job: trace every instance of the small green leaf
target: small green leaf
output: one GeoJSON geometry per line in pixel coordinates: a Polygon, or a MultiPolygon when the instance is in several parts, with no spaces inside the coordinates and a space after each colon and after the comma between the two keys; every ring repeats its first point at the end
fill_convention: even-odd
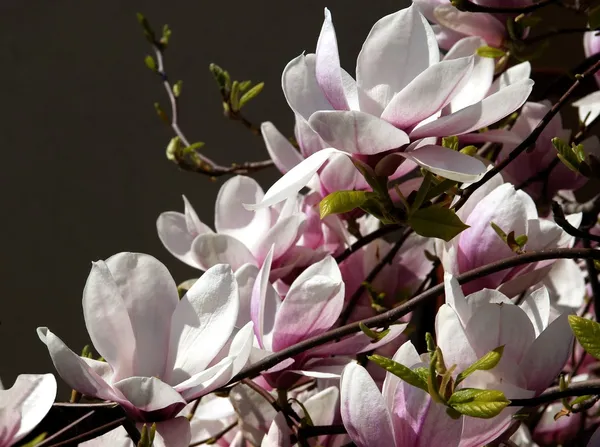
{"type": "Polygon", "coordinates": [[[454,211],[439,205],[434,205],[429,207],[420,209],[414,212],[409,218],[408,222],[415,232],[420,235],[426,237],[433,237],[442,239],[447,242],[469,227],[463,223],[454,211]]]}
{"type": "Polygon", "coordinates": [[[553,145],[557,151],[557,155],[562,162],[571,170],[578,173],[581,162],[579,157],[576,152],[583,149],[578,149],[577,147],[573,148],[570,146],[563,140],[557,137],[556,137],[551,140],[553,145]]]}
{"type": "Polygon", "coordinates": [[[442,194],[447,192],[457,184],[457,182],[449,179],[444,179],[436,185],[430,188],[425,199],[426,201],[434,198],[442,194]]]}
{"type": "Polygon", "coordinates": [[[432,181],[432,175],[430,172],[426,172],[426,173],[421,184],[411,207],[411,214],[418,210],[421,207],[428,192],[432,181]]]}
{"type": "Polygon", "coordinates": [[[33,439],[25,444],[23,444],[19,447],[34,447],[45,439],[47,435],[47,433],[43,433],[37,436],[33,439]]]}
{"type": "Polygon", "coordinates": [[[137,15],[137,19],[144,32],[144,34],[146,38],[149,42],[154,44],[156,39],[155,40],[155,35],[148,21],[143,14],[139,13],[135,14],[137,15]]]}
{"type": "Polygon", "coordinates": [[[390,330],[389,328],[381,331],[376,331],[368,327],[361,322],[360,321],[359,326],[362,332],[369,337],[373,341],[378,341],[382,339],[389,334],[390,330]]]}
{"type": "Polygon", "coordinates": [[[467,388],[456,391],[448,401],[448,405],[462,414],[473,417],[487,419],[497,416],[503,409],[507,407],[510,402],[501,391],[467,388]]]}
{"type": "Polygon", "coordinates": [[[506,54],[503,50],[496,48],[488,46],[483,46],[478,48],[476,52],[480,57],[491,58],[498,58],[502,57],[506,54]]]}
{"type": "Polygon", "coordinates": [[[460,153],[470,156],[475,156],[478,150],[479,149],[475,146],[473,145],[469,145],[464,147],[460,150],[460,153]]]}
{"type": "Polygon", "coordinates": [[[151,55],[147,55],[144,60],[144,61],[146,65],[151,71],[156,72],[157,68],[156,63],[154,59],[151,55]]]}
{"type": "Polygon", "coordinates": [[[590,9],[588,13],[588,21],[590,29],[594,30],[598,28],[600,28],[600,6],[596,6],[596,7],[590,9]]]}
{"type": "Polygon", "coordinates": [[[574,315],[569,315],[568,317],[569,323],[577,339],[586,352],[600,361],[600,324],[596,322],[574,315]]]}
{"type": "Polygon", "coordinates": [[[456,379],[456,386],[459,384],[471,374],[476,371],[481,370],[489,370],[493,368],[498,364],[502,357],[504,346],[501,346],[487,353],[468,367],[463,371],[459,373],[456,379]]]}
{"type": "Polygon", "coordinates": [[[168,160],[173,161],[177,161],[181,148],[180,138],[176,136],[176,137],[172,138],[169,143],[166,150],[166,156],[168,160]]]}
{"type": "MultiPolygon", "coordinates": [[[[262,83],[257,84],[245,93],[242,96],[239,101],[239,107],[240,109],[249,101],[256,97],[262,90],[264,86],[264,82],[260,82],[262,83]]],[[[241,87],[241,83],[240,86],[240,91],[243,91],[241,87]]]]}
{"type": "Polygon", "coordinates": [[[218,85],[221,92],[223,96],[228,96],[231,88],[231,79],[228,72],[224,70],[216,64],[212,63],[208,66],[210,71],[218,85]]]}
{"type": "Polygon", "coordinates": [[[178,80],[173,86],[173,93],[176,98],[177,98],[181,95],[182,89],[183,80],[178,80]]]}
{"type": "Polygon", "coordinates": [[[169,125],[171,124],[169,119],[165,112],[164,112],[162,108],[158,102],[155,102],[154,105],[155,110],[160,119],[164,122],[169,125]]]}
{"type": "Polygon", "coordinates": [[[378,355],[372,355],[367,358],[372,361],[389,372],[400,378],[409,384],[427,392],[428,390],[427,382],[425,381],[422,373],[413,371],[409,368],[391,359],[378,355]]]}
{"type": "Polygon", "coordinates": [[[161,45],[162,43],[163,48],[166,48],[169,42],[170,38],[172,34],[172,30],[170,28],[166,23],[164,26],[163,24],[162,35],[160,41],[161,45]]]}
{"type": "Polygon", "coordinates": [[[491,222],[490,225],[499,237],[505,242],[507,241],[507,235],[498,225],[493,222],[491,222]]]}
{"type": "Polygon", "coordinates": [[[328,195],[322,199],[319,205],[321,219],[322,219],[331,214],[336,214],[349,212],[362,206],[374,193],[363,191],[337,191],[328,195]]]}
{"type": "Polygon", "coordinates": [[[518,236],[515,239],[516,244],[520,247],[523,248],[527,242],[528,240],[528,238],[526,234],[518,236]]]}
{"type": "Polygon", "coordinates": [[[442,140],[442,146],[453,150],[457,151],[459,147],[459,138],[456,136],[450,136],[448,137],[443,137],[442,140]]]}
{"type": "Polygon", "coordinates": [[[239,100],[239,82],[235,80],[234,80],[232,84],[229,99],[230,104],[233,111],[237,111],[240,109],[239,100]]]}

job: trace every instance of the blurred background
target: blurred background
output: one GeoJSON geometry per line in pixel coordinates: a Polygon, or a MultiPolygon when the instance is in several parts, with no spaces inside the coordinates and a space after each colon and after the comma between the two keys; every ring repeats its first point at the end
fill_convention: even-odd
{"type": "MultiPolygon", "coordinates": [[[[263,142],[240,124],[223,117],[219,92],[207,66],[213,61],[228,70],[234,79],[266,82],[264,92],[244,109],[246,116],[255,123],[270,120],[286,135],[292,135],[293,116],[281,92],[280,77],[285,64],[303,51],[314,52],[326,5],[332,11],[339,42],[342,65],[353,75],[357,53],[375,20],[408,5],[410,1],[380,0],[376,2],[333,0],[306,0],[302,2],[271,0],[217,2],[159,1],[83,2],[75,0],[3,0],[0,4],[0,53],[3,59],[0,74],[0,128],[2,216],[0,231],[2,242],[0,278],[0,378],[8,388],[18,373],[54,372],[45,346],[39,340],[34,329],[46,325],[76,352],[89,342],[81,311],[82,291],[92,262],[122,251],[148,252],[166,264],[178,283],[199,274],[175,259],[163,247],[156,234],[155,220],[162,211],[183,209],[182,194],[187,196],[203,221],[212,226],[214,201],[224,178],[213,181],[202,175],[181,171],[165,158],[165,147],[173,133],[157,117],[152,104],[158,100],[168,112],[166,96],[158,78],[145,67],[144,55],[152,53],[136,20],[136,12],[142,12],[158,31],[165,22],[174,30],[166,56],[166,69],[172,81],[183,79],[180,125],[191,141],[204,141],[206,154],[222,164],[267,158],[263,142]]],[[[581,52],[580,36],[572,37],[568,53],[561,53],[561,62],[574,64],[581,52]]],[[[279,175],[273,167],[254,176],[267,188],[279,175]]],[[[61,397],[66,397],[66,386],[62,385],[61,397]]]]}

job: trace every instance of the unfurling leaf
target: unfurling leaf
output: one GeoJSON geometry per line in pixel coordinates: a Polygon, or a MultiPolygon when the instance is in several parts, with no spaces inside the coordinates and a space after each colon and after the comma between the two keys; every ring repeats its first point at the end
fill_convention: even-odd
{"type": "Polygon", "coordinates": [[[574,315],[569,315],[568,317],[569,323],[578,341],[587,353],[600,361],[600,324],[596,322],[574,315]]]}
{"type": "Polygon", "coordinates": [[[231,90],[229,98],[229,103],[230,101],[231,108],[234,112],[239,110],[240,107],[239,102],[239,82],[235,80],[234,80],[231,86],[231,90]]]}
{"type": "Polygon", "coordinates": [[[148,21],[143,14],[139,13],[137,13],[137,19],[144,32],[144,34],[146,38],[150,43],[154,44],[156,40],[154,32],[150,25],[148,21]]]}
{"type": "Polygon", "coordinates": [[[361,322],[360,321],[359,326],[362,332],[370,338],[374,342],[376,342],[382,339],[389,334],[390,330],[389,328],[379,331],[374,330],[370,328],[361,322]]]}
{"type": "Polygon", "coordinates": [[[571,170],[579,174],[581,164],[585,158],[585,154],[583,154],[583,149],[581,145],[575,146],[569,146],[568,143],[557,137],[551,140],[553,145],[557,151],[557,155],[562,162],[571,170]]]}
{"type": "Polygon", "coordinates": [[[154,59],[151,55],[147,55],[144,60],[146,65],[151,71],[156,72],[157,69],[155,60],[154,59]]]}
{"type": "Polygon", "coordinates": [[[487,353],[468,367],[463,371],[459,373],[456,379],[456,386],[460,383],[465,379],[471,374],[476,371],[481,370],[489,370],[493,368],[498,364],[502,357],[504,346],[501,346],[487,353]]]}
{"type": "Polygon", "coordinates": [[[328,195],[322,199],[319,205],[321,219],[322,219],[331,214],[336,214],[349,212],[362,206],[369,198],[374,196],[374,194],[366,191],[337,191],[328,195]]]}
{"type": "Polygon", "coordinates": [[[447,137],[443,137],[442,140],[442,146],[456,151],[459,149],[459,138],[456,136],[451,136],[447,137]]]}
{"type": "Polygon", "coordinates": [[[160,40],[160,44],[161,44],[163,48],[167,48],[170,38],[172,34],[172,30],[170,28],[166,23],[164,26],[163,24],[162,35],[160,40]]]}
{"type": "Polygon", "coordinates": [[[391,359],[376,354],[368,357],[369,360],[372,361],[387,371],[403,380],[409,384],[428,392],[428,386],[423,374],[413,371],[409,368],[391,359]]]}
{"type": "Polygon", "coordinates": [[[183,80],[178,80],[173,86],[173,93],[176,98],[177,98],[181,95],[182,89],[183,80]]]}
{"type": "Polygon", "coordinates": [[[469,227],[461,221],[454,211],[439,205],[434,205],[429,207],[420,209],[414,212],[409,218],[408,223],[417,234],[426,237],[433,237],[442,239],[447,242],[469,227]]]}
{"type": "Polygon", "coordinates": [[[478,48],[476,52],[480,57],[491,58],[498,58],[502,57],[506,54],[503,50],[496,48],[488,46],[483,46],[478,48]]]}
{"type": "MultiPolygon", "coordinates": [[[[262,83],[257,84],[251,88],[246,92],[245,92],[239,100],[239,107],[240,109],[247,103],[258,95],[262,90],[264,86],[264,82],[260,82],[262,83]]],[[[244,91],[247,87],[242,88],[243,82],[240,86],[240,91],[244,91]]]]}
{"type": "Polygon", "coordinates": [[[21,447],[34,447],[36,446],[43,441],[46,437],[47,433],[41,433],[41,434],[35,437],[35,438],[28,442],[24,444],[21,444],[21,447]]]}
{"type": "Polygon", "coordinates": [[[432,175],[429,171],[425,175],[420,187],[411,206],[411,214],[418,210],[422,205],[428,192],[432,182],[432,175]]]}
{"type": "Polygon", "coordinates": [[[452,408],[462,414],[473,417],[487,419],[497,416],[510,402],[505,396],[503,392],[495,390],[487,390],[470,388],[466,388],[454,392],[447,403],[452,408]]]}
{"type": "Polygon", "coordinates": [[[209,65],[209,69],[218,85],[222,95],[224,96],[228,96],[231,88],[231,79],[229,73],[216,64],[212,63],[209,65]]]}

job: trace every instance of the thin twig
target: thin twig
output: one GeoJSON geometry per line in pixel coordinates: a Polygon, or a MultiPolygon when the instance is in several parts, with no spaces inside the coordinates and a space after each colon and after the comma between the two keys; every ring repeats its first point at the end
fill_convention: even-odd
{"type": "MultiPolygon", "coordinates": [[[[249,377],[253,377],[287,359],[310,349],[361,331],[360,323],[372,328],[387,327],[425,302],[438,296],[444,289],[444,284],[439,284],[429,289],[406,303],[379,315],[366,319],[361,322],[355,322],[332,330],[320,335],[308,339],[268,356],[256,363],[245,368],[228,383],[232,383],[249,377]]],[[[457,280],[462,284],[485,276],[494,273],[518,266],[545,260],[558,259],[584,259],[588,258],[600,260],[600,250],[580,248],[560,248],[526,253],[499,261],[477,268],[458,276],[457,280]]]]}
{"type": "Polygon", "coordinates": [[[542,0],[536,3],[530,5],[519,7],[500,7],[484,6],[473,2],[469,0],[456,0],[452,2],[459,10],[467,12],[480,13],[503,14],[524,14],[533,12],[558,1],[559,0],[542,0]]]}
{"type": "Polygon", "coordinates": [[[36,447],[41,447],[47,444],[54,439],[65,433],[73,428],[81,422],[94,414],[96,410],[91,410],[79,418],[59,430],[36,445],[36,447]]]}
{"type": "MultiPolygon", "coordinates": [[[[565,216],[564,212],[559,204],[555,200],[552,203],[552,208],[555,222],[568,234],[577,238],[584,240],[589,240],[594,241],[600,243],[600,236],[594,235],[587,232],[574,227],[568,221],[565,216]]],[[[585,248],[591,248],[590,246],[585,248]]]]}
{"type": "Polygon", "coordinates": [[[90,439],[90,435],[98,433],[105,433],[110,429],[115,428],[124,423],[128,418],[124,416],[118,419],[112,421],[99,427],[97,427],[85,433],[80,434],[74,437],[64,441],[54,444],[48,447],[57,447],[67,445],[74,445],[80,441],[90,439]]]}
{"type": "Polygon", "coordinates": [[[569,385],[568,389],[561,391],[558,386],[550,388],[545,391],[540,395],[536,397],[525,399],[508,399],[512,402],[508,406],[528,407],[532,407],[544,404],[568,397],[573,397],[589,395],[600,395],[600,379],[587,380],[589,381],[573,383],[569,385]]]}
{"type": "Polygon", "coordinates": [[[344,261],[351,255],[357,251],[361,248],[373,241],[393,232],[401,228],[401,226],[396,224],[390,225],[385,225],[361,238],[339,255],[334,258],[338,264],[344,261]]]}
{"type": "Polygon", "coordinates": [[[199,446],[203,444],[214,444],[222,437],[227,433],[238,425],[237,419],[236,421],[227,426],[217,433],[211,437],[190,444],[189,447],[195,447],[199,446]]]}

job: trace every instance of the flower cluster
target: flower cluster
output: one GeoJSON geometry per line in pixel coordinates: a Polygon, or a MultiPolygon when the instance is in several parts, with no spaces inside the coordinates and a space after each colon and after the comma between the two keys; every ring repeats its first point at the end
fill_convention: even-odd
{"type": "MultiPolygon", "coordinates": [[[[83,316],[91,343],[79,356],[46,326],[36,329],[60,377],[73,390],[70,407],[120,409],[113,422],[69,440],[87,446],[187,447],[200,445],[284,447],[313,446],[477,447],[487,445],[600,445],[596,361],[600,356],[600,325],[593,321],[600,310],[598,200],[600,140],[588,132],[600,114],[598,90],[572,103],[579,110],[580,127],[571,130],[558,111],[599,67],[596,31],[585,33],[586,66],[556,102],[531,100],[534,71],[528,59],[528,36],[536,31],[535,11],[551,1],[415,0],[413,5],[377,20],[364,42],[353,75],[341,67],[332,15],[327,8],[314,53],[301,53],[282,70],[283,93],[295,117],[294,139],[287,138],[270,121],[256,127],[241,115],[241,107],[259,93],[263,85],[234,81],[222,68],[210,66],[220,87],[226,113],[262,135],[269,156],[283,176],[266,191],[248,175],[257,165],[250,163],[227,168],[214,164],[188,142],[174,120],[177,135],[166,150],[169,159],[192,171],[234,175],[222,184],[215,203],[214,228],[201,221],[185,195],[183,212],[165,211],[157,219],[157,234],[169,254],[200,272],[199,277],[177,284],[161,261],[144,253],[121,253],[93,264],[83,291],[83,316]],[[591,188],[594,199],[580,202],[581,188],[591,188]]],[[[44,419],[61,418],[50,411],[58,389],[53,375],[21,375],[0,401],[0,447],[24,441],[47,444],[79,423],[79,419],[57,433],[41,432],[45,425],[25,438],[44,419]]],[[[149,56],[148,67],[160,74],[172,99],[182,94],[180,84],[170,86],[162,60],[171,30],[158,39],[144,16],[139,19],[160,63],[149,56]]]]}

